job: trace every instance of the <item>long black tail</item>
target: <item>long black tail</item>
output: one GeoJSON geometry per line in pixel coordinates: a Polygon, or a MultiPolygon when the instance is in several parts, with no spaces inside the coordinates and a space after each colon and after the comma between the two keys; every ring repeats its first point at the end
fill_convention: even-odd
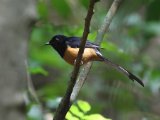
{"type": "Polygon", "coordinates": [[[108,65],[112,66],[113,67],[124,74],[130,79],[133,81],[135,80],[136,81],[141,85],[144,87],[144,85],[142,81],[137,77],[130,72],[124,68],[120,66],[119,65],[114,63],[106,58],[105,58],[102,56],[100,56],[102,60],[103,61],[108,65]]]}

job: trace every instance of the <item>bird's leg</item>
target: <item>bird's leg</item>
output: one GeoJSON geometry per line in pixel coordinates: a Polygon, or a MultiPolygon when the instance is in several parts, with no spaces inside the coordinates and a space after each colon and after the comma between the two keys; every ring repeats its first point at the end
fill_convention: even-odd
{"type": "MultiPolygon", "coordinates": [[[[83,65],[84,64],[82,60],[81,61],[80,65],[83,65]]],[[[74,66],[76,63],[76,58],[74,61],[74,66]]]]}

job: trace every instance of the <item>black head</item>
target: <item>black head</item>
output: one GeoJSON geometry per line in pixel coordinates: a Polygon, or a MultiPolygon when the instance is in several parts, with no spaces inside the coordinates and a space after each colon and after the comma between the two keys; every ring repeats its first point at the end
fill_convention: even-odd
{"type": "Polygon", "coordinates": [[[67,37],[63,35],[56,35],[54,36],[53,36],[51,40],[47,43],[45,44],[47,45],[51,45],[61,56],[62,58],[67,47],[66,42],[67,37]]]}
{"type": "Polygon", "coordinates": [[[45,44],[47,45],[51,45],[53,47],[57,47],[55,46],[65,44],[65,42],[67,38],[66,36],[62,35],[57,35],[53,36],[51,40],[47,43],[45,44]]]}

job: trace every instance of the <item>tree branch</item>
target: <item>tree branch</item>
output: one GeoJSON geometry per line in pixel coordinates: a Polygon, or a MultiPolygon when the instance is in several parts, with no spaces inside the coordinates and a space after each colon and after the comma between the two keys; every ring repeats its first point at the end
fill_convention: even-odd
{"type": "Polygon", "coordinates": [[[85,19],[85,23],[83,35],[81,41],[80,47],[77,58],[76,59],[76,63],[74,67],[74,68],[69,84],[66,92],[57,109],[54,117],[53,120],[64,120],[65,118],[65,116],[69,109],[73,101],[73,99],[70,99],[72,91],[73,91],[73,88],[76,82],[77,77],[79,72],[82,56],[82,53],[83,55],[85,45],[89,32],[90,23],[93,13],[94,4],[98,1],[96,0],[90,0],[89,8],[88,11],[87,15],[85,19]]]}
{"type": "Polygon", "coordinates": [[[109,27],[110,24],[113,18],[113,17],[115,14],[120,5],[120,3],[124,0],[114,0],[106,16],[105,17],[103,22],[99,30],[98,31],[97,38],[96,36],[96,41],[94,41],[98,44],[100,44],[103,39],[104,36],[107,31],[108,31],[109,27]]]}
{"type": "MultiPolygon", "coordinates": [[[[104,36],[107,31],[108,31],[109,27],[110,24],[117,10],[120,5],[120,3],[124,0],[114,0],[106,16],[105,17],[103,22],[100,28],[99,28],[97,36],[95,42],[96,44],[100,44],[103,39],[104,36]]],[[[82,87],[84,83],[91,68],[92,64],[92,62],[87,63],[85,66],[83,66],[82,70],[79,75],[78,77],[72,93],[71,95],[71,99],[74,100],[75,100],[78,95],[80,90],[82,87]]]]}

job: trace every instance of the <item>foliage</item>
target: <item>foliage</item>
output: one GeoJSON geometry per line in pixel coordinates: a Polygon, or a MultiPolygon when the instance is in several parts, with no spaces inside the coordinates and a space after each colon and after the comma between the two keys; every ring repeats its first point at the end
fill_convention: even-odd
{"type": "Polygon", "coordinates": [[[69,111],[66,116],[66,119],[69,120],[80,120],[78,119],[87,120],[112,120],[110,119],[104,118],[102,115],[98,114],[86,114],[89,112],[91,108],[90,104],[87,102],[80,100],[78,100],[76,105],[72,105],[69,111]]]}
{"type": "MultiPolygon", "coordinates": [[[[71,113],[76,113],[76,116],[82,117],[94,117],[92,118],[98,117],[106,119],[100,114],[116,120],[132,119],[136,120],[143,119],[156,120],[160,119],[158,108],[160,98],[159,93],[160,86],[159,82],[160,74],[160,62],[158,62],[160,57],[159,52],[160,48],[159,39],[160,32],[159,11],[160,11],[158,6],[159,0],[136,0],[134,1],[124,1],[124,2],[114,19],[110,27],[110,31],[105,36],[101,46],[103,55],[115,62],[125,67],[141,78],[142,78],[145,84],[144,88],[140,87],[136,82],[134,83],[126,78],[120,73],[107,67],[102,63],[95,62],[79,97],[81,99],[86,99],[87,102],[81,101],[76,102],[78,105],[73,105],[70,111],[67,115],[68,119],[70,120],[74,117],[71,113]],[[90,104],[92,105],[92,109],[90,108],[90,104]],[[101,113],[99,114],[92,114],[94,113],[101,113]]],[[[57,106],[60,96],[63,96],[72,70],[72,66],[66,64],[54,50],[49,47],[44,45],[47,42],[56,34],[62,34],[70,36],[81,36],[83,31],[84,16],[85,17],[88,4],[88,0],[82,0],[70,2],[66,0],[47,0],[49,1],[39,0],[37,6],[37,11],[39,15],[39,18],[32,30],[29,45],[29,70],[32,76],[32,79],[38,96],[43,105],[43,109],[48,112],[53,112],[57,106]]],[[[107,1],[102,1],[97,3],[92,21],[89,37],[88,39],[93,42],[96,36],[98,27],[101,23],[112,1],[111,0],[107,1]]],[[[41,109],[36,105],[33,100],[28,105],[28,115],[29,120],[34,120],[34,114],[41,118],[41,109]]]]}

